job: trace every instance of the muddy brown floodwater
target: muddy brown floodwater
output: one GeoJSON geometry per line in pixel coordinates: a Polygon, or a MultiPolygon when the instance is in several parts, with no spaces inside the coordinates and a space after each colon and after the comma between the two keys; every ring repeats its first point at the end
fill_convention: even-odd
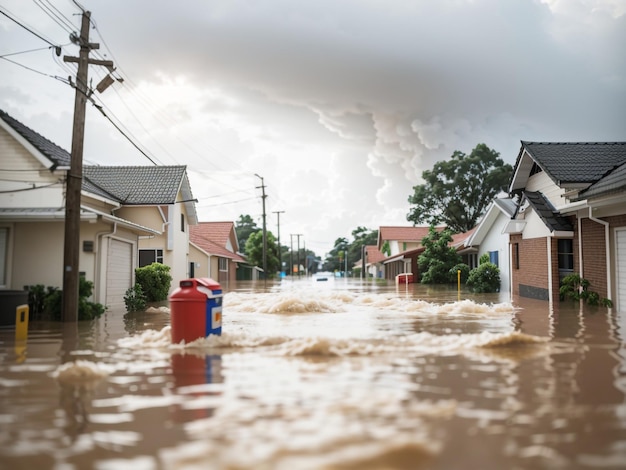
{"type": "Polygon", "coordinates": [[[330,282],[292,281],[265,285],[244,284],[224,295],[223,333],[183,345],[170,345],[170,313],[166,306],[139,313],[108,311],[98,321],[69,325],[31,321],[27,345],[16,344],[13,329],[0,329],[0,469],[256,469],[591,469],[626,468],[626,314],[566,302],[554,303],[494,295],[475,296],[454,290],[417,285],[399,286],[338,279],[330,282]]]}

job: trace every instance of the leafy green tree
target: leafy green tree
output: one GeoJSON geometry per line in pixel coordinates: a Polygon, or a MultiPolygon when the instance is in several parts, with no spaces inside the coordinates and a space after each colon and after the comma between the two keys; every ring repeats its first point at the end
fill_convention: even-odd
{"type": "MultiPolygon", "coordinates": [[[[245,250],[248,262],[256,266],[263,267],[263,235],[262,230],[250,234],[247,240],[245,250]]],[[[276,274],[280,269],[280,264],[276,239],[270,231],[266,231],[267,241],[266,239],[267,250],[266,255],[267,267],[266,278],[274,278],[276,274]]]]}
{"type": "Polygon", "coordinates": [[[348,264],[349,270],[358,261],[362,258],[362,247],[369,245],[376,245],[378,240],[378,230],[371,230],[364,227],[360,226],[352,231],[353,241],[348,248],[348,264]]]}
{"type": "Polygon", "coordinates": [[[324,265],[324,270],[329,271],[343,271],[345,268],[345,264],[343,260],[343,255],[347,250],[349,246],[349,242],[347,238],[342,237],[335,240],[334,246],[327,255],[324,265]],[[340,258],[340,253],[341,255],[341,261],[340,258]]]}
{"type": "Polygon", "coordinates": [[[424,252],[418,257],[418,263],[421,275],[421,282],[428,284],[440,284],[451,283],[456,280],[456,271],[452,272],[455,267],[463,260],[454,247],[448,246],[452,239],[452,232],[447,229],[438,232],[433,225],[431,225],[427,236],[422,239],[421,243],[425,248],[424,252]]]}
{"type": "Polygon", "coordinates": [[[481,143],[476,146],[469,155],[456,150],[450,160],[437,162],[431,170],[427,170],[422,173],[424,184],[414,186],[414,193],[407,200],[412,205],[406,219],[416,224],[428,223],[435,225],[444,224],[455,233],[465,232],[473,228],[495,196],[507,187],[512,171],[511,165],[505,164],[496,151],[481,143]]]}
{"type": "Polygon", "coordinates": [[[245,254],[245,249],[246,243],[248,239],[251,234],[261,230],[256,224],[250,215],[240,215],[238,220],[235,223],[235,230],[241,252],[245,254]]]}

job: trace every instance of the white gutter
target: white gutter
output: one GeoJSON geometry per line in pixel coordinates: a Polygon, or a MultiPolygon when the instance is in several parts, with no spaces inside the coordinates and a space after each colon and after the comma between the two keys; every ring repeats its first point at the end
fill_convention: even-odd
{"type": "Polygon", "coordinates": [[[606,255],[607,289],[607,298],[610,299],[612,298],[612,280],[611,273],[610,250],[610,238],[609,223],[600,219],[596,218],[592,215],[592,208],[593,207],[589,206],[589,219],[604,226],[605,228],[605,249],[606,255]]]}

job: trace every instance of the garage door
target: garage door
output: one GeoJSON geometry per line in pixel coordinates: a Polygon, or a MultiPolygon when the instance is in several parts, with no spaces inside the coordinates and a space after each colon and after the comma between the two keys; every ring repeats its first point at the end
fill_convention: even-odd
{"type": "Polygon", "coordinates": [[[113,311],[125,311],[124,296],[128,288],[132,287],[132,244],[114,239],[109,239],[109,246],[107,262],[106,304],[109,309],[113,311]]]}
{"type": "Polygon", "coordinates": [[[616,231],[616,243],[617,251],[616,255],[617,261],[616,265],[617,277],[617,309],[621,312],[626,312],[626,229],[621,229],[616,231]]]}

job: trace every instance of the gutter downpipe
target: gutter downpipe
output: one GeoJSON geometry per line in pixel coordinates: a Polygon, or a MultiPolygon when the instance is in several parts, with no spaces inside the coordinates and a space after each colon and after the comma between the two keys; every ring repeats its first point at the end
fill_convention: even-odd
{"type": "Polygon", "coordinates": [[[547,245],[548,269],[548,287],[549,303],[552,308],[553,302],[553,283],[552,268],[553,264],[552,259],[552,248],[551,246],[553,238],[554,237],[550,236],[546,237],[547,245]]]}
{"type": "Polygon", "coordinates": [[[605,228],[605,242],[606,262],[607,280],[607,298],[610,299],[612,298],[612,279],[611,272],[610,247],[610,231],[609,229],[610,223],[597,218],[592,215],[592,208],[593,207],[589,206],[589,219],[604,226],[605,228]]]}

